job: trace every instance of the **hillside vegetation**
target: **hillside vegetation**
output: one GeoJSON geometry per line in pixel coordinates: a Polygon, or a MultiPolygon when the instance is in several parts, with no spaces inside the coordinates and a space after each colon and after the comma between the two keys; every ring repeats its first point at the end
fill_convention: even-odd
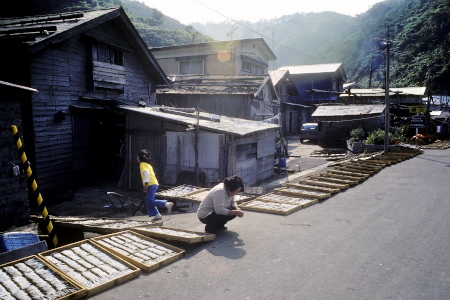
{"type": "MultiPolygon", "coordinates": [[[[390,86],[396,87],[411,86],[428,86],[434,94],[447,94],[450,90],[450,0],[386,0],[375,5],[365,13],[354,17],[331,12],[286,15],[280,18],[252,23],[244,21],[203,24],[197,23],[187,26],[138,1],[128,0],[62,0],[58,1],[46,0],[24,0],[27,4],[17,1],[11,3],[23,3],[15,9],[22,13],[45,13],[97,9],[122,5],[137,29],[150,47],[156,47],[187,44],[216,40],[222,40],[263,37],[278,58],[269,68],[276,69],[282,66],[292,65],[332,63],[342,62],[349,82],[358,82],[367,87],[382,87],[385,79],[385,52],[379,49],[379,41],[387,41],[388,35],[391,43],[390,86]]],[[[10,11],[5,9],[0,13],[1,17],[10,11]]]]}
{"type": "Polygon", "coordinates": [[[248,22],[212,24],[192,24],[195,28],[207,35],[220,39],[239,38],[264,37],[278,58],[273,68],[290,65],[333,63],[342,62],[350,82],[358,82],[369,88],[369,79],[373,88],[383,86],[385,78],[385,52],[379,50],[379,43],[387,40],[389,28],[391,46],[390,86],[398,87],[409,86],[428,86],[434,94],[450,92],[450,2],[446,0],[386,0],[375,5],[365,13],[354,17],[330,12],[288,15],[277,19],[261,21],[253,24],[248,22]]]}

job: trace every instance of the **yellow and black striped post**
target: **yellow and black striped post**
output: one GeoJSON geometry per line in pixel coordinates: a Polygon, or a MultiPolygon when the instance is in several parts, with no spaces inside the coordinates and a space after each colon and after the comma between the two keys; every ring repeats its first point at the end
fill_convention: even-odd
{"type": "Polygon", "coordinates": [[[24,150],[22,142],[18,134],[18,130],[16,126],[12,125],[11,127],[14,141],[16,144],[19,154],[22,165],[23,170],[25,170],[27,175],[27,185],[30,190],[32,195],[37,201],[38,207],[44,220],[44,225],[46,226],[49,237],[52,242],[54,247],[57,247],[58,241],[53,225],[51,221],[46,207],[45,207],[43,198],[38,190],[38,186],[34,177],[32,171],[31,167],[24,150]]]}

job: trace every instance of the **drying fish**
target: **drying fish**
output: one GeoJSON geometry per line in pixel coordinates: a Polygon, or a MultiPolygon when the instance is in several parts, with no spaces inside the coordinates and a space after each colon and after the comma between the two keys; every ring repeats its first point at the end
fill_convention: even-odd
{"type": "Polygon", "coordinates": [[[13,279],[13,280],[20,288],[21,289],[26,289],[30,284],[30,282],[25,277],[21,275],[22,276],[15,276],[13,279]]]}
{"type": "Polygon", "coordinates": [[[41,292],[38,288],[32,285],[31,285],[26,288],[26,292],[29,294],[32,299],[46,299],[45,296],[45,294],[41,292]]]}
{"type": "Polygon", "coordinates": [[[22,275],[20,271],[18,270],[13,266],[8,266],[2,269],[11,277],[20,276],[22,275]]]}

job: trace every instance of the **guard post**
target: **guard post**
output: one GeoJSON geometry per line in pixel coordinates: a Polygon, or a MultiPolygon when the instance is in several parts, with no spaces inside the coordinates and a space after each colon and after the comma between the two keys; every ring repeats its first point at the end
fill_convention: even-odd
{"type": "Polygon", "coordinates": [[[49,235],[49,239],[51,240],[54,247],[57,247],[58,243],[58,239],[55,233],[53,225],[49,217],[49,215],[42,196],[38,190],[38,186],[32,172],[31,166],[26,156],[22,142],[18,134],[17,126],[13,125],[11,127],[14,141],[18,150],[19,155],[22,165],[22,169],[26,172],[27,178],[27,186],[31,192],[32,197],[36,199],[39,211],[43,217],[43,221],[49,235]]]}

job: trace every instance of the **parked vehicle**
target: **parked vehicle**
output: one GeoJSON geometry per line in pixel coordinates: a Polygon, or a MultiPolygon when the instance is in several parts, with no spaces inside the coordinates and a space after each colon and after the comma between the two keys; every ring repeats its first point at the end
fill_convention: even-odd
{"type": "Polygon", "coordinates": [[[306,139],[310,141],[314,140],[317,141],[318,139],[318,123],[306,123],[302,125],[300,132],[300,141],[302,144],[305,139],[306,139]]]}

